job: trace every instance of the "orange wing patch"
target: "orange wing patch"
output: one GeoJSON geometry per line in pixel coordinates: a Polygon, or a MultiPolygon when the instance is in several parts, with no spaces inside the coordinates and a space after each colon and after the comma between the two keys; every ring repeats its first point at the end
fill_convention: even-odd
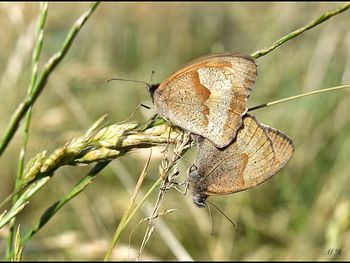
{"type": "Polygon", "coordinates": [[[214,143],[217,147],[222,148],[228,145],[236,136],[238,130],[242,123],[242,116],[247,112],[247,98],[248,98],[257,74],[257,67],[253,58],[247,55],[235,53],[225,53],[221,54],[214,54],[199,58],[189,63],[168,77],[154,92],[154,102],[155,108],[159,115],[177,126],[194,134],[200,135],[214,143]]]}
{"type": "Polygon", "coordinates": [[[192,83],[197,97],[201,103],[202,106],[201,109],[202,114],[205,116],[202,123],[204,126],[208,126],[209,122],[208,118],[210,110],[208,106],[204,103],[207,101],[211,94],[210,90],[200,83],[200,80],[199,75],[197,71],[194,71],[192,75],[192,83]]]}

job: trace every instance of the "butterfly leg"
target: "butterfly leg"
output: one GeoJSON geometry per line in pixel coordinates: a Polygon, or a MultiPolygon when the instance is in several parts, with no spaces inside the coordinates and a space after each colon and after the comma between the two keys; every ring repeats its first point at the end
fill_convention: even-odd
{"type": "Polygon", "coordinates": [[[128,118],[123,121],[117,124],[122,124],[127,122],[131,120],[135,114],[140,108],[141,107],[143,107],[147,109],[151,109],[152,108],[148,106],[143,104],[140,104],[136,106],[136,107],[128,118]]]}
{"type": "Polygon", "coordinates": [[[187,193],[188,187],[188,183],[189,182],[185,181],[180,183],[178,182],[172,182],[172,183],[171,187],[173,188],[180,193],[184,195],[188,194],[187,193]],[[184,190],[179,189],[177,186],[183,186],[184,184],[185,188],[184,190]]]}
{"type": "Polygon", "coordinates": [[[170,137],[172,129],[172,125],[170,125],[169,133],[168,134],[166,148],[160,153],[164,153],[168,150],[170,139],[170,137]]]}

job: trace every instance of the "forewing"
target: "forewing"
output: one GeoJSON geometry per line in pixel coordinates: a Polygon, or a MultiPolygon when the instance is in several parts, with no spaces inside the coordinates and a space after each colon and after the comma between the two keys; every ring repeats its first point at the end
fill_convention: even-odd
{"type": "Polygon", "coordinates": [[[242,124],[242,116],[247,112],[247,99],[257,76],[257,67],[252,57],[236,53],[224,53],[211,55],[197,59],[173,74],[158,87],[154,95],[154,99],[155,107],[159,115],[170,121],[175,125],[180,127],[188,131],[202,136],[208,139],[220,148],[227,146],[236,136],[237,131],[242,124]]]}

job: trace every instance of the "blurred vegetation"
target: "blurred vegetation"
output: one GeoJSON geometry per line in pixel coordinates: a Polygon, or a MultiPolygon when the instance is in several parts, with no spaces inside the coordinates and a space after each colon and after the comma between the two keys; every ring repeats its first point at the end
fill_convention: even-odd
{"type": "MultiPolygon", "coordinates": [[[[280,37],[304,25],[324,12],[337,8],[339,3],[102,3],[80,32],[64,60],[52,75],[43,93],[33,108],[27,160],[43,150],[50,152],[84,131],[103,114],[108,113],[111,124],[125,120],[140,102],[150,106],[152,102],[144,86],[137,83],[117,82],[105,83],[113,76],[153,82],[160,82],[191,59],[211,52],[238,51],[248,54],[268,46],[280,37]]],[[[350,259],[350,119],[349,114],[350,90],[343,90],[284,103],[253,112],[261,122],[281,130],[292,138],[296,146],[296,151],[290,163],[272,179],[256,188],[235,194],[209,198],[217,205],[236,223],[235,230],[221,214],[213,210],[215,236],[210,235],[211,225],[207,210],[195,208],[189,195],[185,196],[174,190],[168,191],[162,204],[163,210],[175,208],[179,210],[162,217],[162,225],[156,224],[155,232],[146,246],[141,259],[171,260],[191,258],[198,260],[310,260],[350,259]],[[328,249],[342,249],[342,255],[327,255],[328,249]]],[[[89,260],[102,259],[125,209],[136,181],[148,157],[149,149],[138,149],[111,163],[86,190],[62,208],[44,228],[24,246],[23,260],[89,260]]],[[[249,101],[249,107],[304,92],[350,83],[350,13],[345,12],[290,41],[257,61],[259,68],[257,81],[249,101]]],[[[34,41],[34,31],[39,9],[38,3],[0,3],[0,85],[1,93],[0,116],[0,134],[4,131],[12,113],[26,94],[31,72],[31,57],[34,41]]],[[[67,193],[91,167],[61,167],[50,182],[31,199],[30,203],[16,219],[23,232],[33,226],[47,207],[67,193]]],[[[43,65],[60,46],[70,26],[88,8],[87,3],[50,3],[39,67],[43,65]]],[[[134,259],[145,232],[146,224],[137,227],[139,221],[150,214],[149,207],[147,213],[139,212],[124,231],[110,259],[134,259]]],[[[4,199],[14,188],[21,137],[18,131],[7,150],[0,159],[1,173],[0,200],[4,199]]],[[[141,190],[145,193],[158,178],[158,168],[164,147],[156,147],[153,151],[150,167],[141,190]]],[[[180,173],[182,181],[197,151],[193,148],[182,158],[180,173]]],[[[3,258],[7,240],[8,227],[0,230],[0,254],[3,258]]],[[[153,110],[142,109],[135,115],[134,120],[143,121],[155,114],[153,110]]],[[[148,201],[148,206],[152,207],[158,195],[155,191],[148,201]]]]}

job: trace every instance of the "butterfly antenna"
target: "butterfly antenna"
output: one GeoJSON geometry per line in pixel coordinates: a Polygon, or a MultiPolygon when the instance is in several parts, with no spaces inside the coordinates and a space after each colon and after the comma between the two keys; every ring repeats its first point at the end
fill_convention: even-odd
{"type": "Polygon", "coordinates": [[[228,221],[232,224],[235,229],[236,227],[234,223],[229,217],[224,214],[226,213],[221,212],[223,211],[219,209],[216,205],[211,202],[207,200],[208,204],[209,204],[216,208],[228,221]]]}
{"type": "Polygon", "coordinates": [[[151,83],[153,83],[153,77],[155,73],[155,70],[152,70],[151,75],[151,83]]]}
{"type": "Polygon", "coordinates": [[[211,236],[214,236],[214,230],[215,232],[214,225],[214,224],[211,211],[210,206],[211,203],[210,202],[208,206],[207,206],[210,219],[211,225],[211,236]]]}
{"type": "Polygon", "coordinates": [[[107,81],[108,84],[110,81],[116,80],[123,81],[134,82],[141,83],[145,84],[149,86],[149,83],[143,81],[137,80],[126,79],[120,78],[112,78],[108,80],[107,81]]]}

